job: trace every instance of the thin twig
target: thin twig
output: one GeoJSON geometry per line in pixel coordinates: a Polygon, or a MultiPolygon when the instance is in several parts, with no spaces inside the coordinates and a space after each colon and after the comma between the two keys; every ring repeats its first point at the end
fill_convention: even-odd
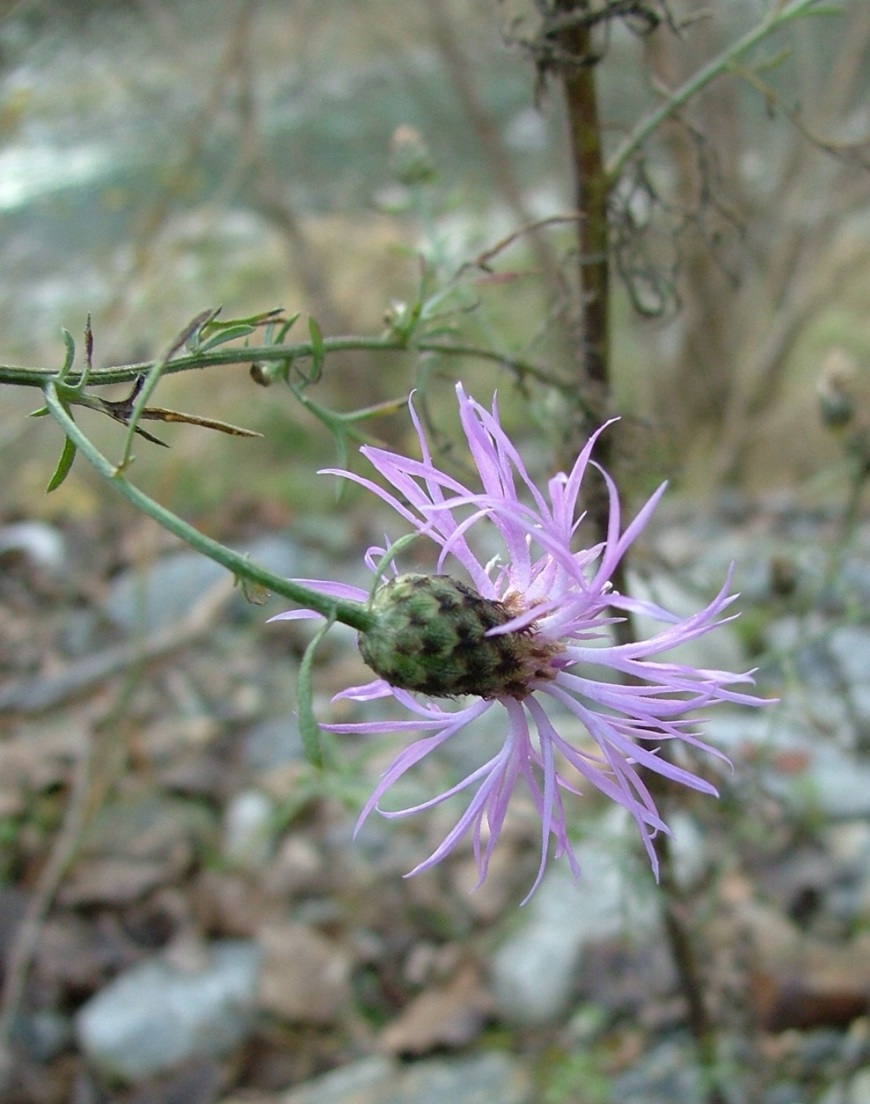
{"type": "Polygon", "coordinates": [[[659,127],[713,80],[729,70],[732,65],[751,49],[766,38],[778,27],[810,11],[819,0],[792,0],[775,8],[753,28],[704,65],[678,88],[671,92],[665,101],[638,123],[608,159],[606,169],[609,179],[614,182],[619,179],[625,166],[638,152],[646,141],[659,127]]]}
{"type": "Polygon", "coordinates": [[[94,738],[87,730],[84,734],[84,744],[74,772],[71,791],[62,822],[47,862],[41,871],[8,955],[6,973],[0,999],[0,1092],[10,1088],[14,1062],[11,1040],[12,1031],[38,945],[45,918],[50,909],[62,880],[76,852],[87,817],[94,756],[94,738]]]}
{"type": "MultiPolygon", "coordinates": [[[[681,890],[676,880],[670,839],[665,833],[659,833],[652,842],[659,861],[659,881],[663,923],[672,961],[677,973],[679,989],[687,1003],[687,1022],[695,1042],[700,1067],[707,1080],[705,1091],[706,1104],[726,1104],[727,1099],[719,1085],[715,1070],[717,1062],[715,1025],[710,1017],[701,967],[681,890]]],[[[652,792],[662,792],[661,777],[646,771],[646,781],[652,792]]]]}

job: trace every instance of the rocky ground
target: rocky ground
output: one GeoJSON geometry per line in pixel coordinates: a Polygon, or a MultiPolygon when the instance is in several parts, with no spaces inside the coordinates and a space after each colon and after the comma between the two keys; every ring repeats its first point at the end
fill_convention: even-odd
{"type": "MultiPolygon", "coordinates": [[[[134,1104],[440,1102],[691,1104],[705,1099],[682,998],[662,934],[661,899],[622,818],[592,801],[578,815],[579,885],[556,863],[529,905],[518,908],[536,868],[536,824],[518,801],[484,886],[473,893],[473,860],[465,849],[427,875],[401,878],[445,833],[439,812],[402,824],[373,820],[353,843],[354,819],[392,745],[337,744],[338,769],[321,775],[305,763],[294,721],[294,672],[308,633],[304,625],[265,624],[279,604],[254,605],[212,564],[132,525],[93,519],[73,524],[10,520],[0,528],[0,654],[2,658],[0,768],[2,1019],[9,1104],[134,1104]]],[[[643,557],[644,585],[676,604],[712,592],[731,558],[738,560],[742,621],[720,632],[702,662],[741,668],[761,660],[761,689],[783,697],[770,711],[721,711],[706,733],[734,759],[735,771],[718,776],[722,801],[687,797],[673,813],[680,906],[699,947],[729,1101],[780,1104],[870,1100],[870,693],[870,563],[866,528],[844,556],[834,521],[780,504],[703,521],[677,508],[664,517],[643,557]]],[[[285,574],[357,578],[367,520],[302,527],[263,506],[222,517],[219,534],[285,574]]],[[[329,696],[363,676],[352,636],[337,630],[323,648],[315,680],[318,715],[337,716],[329,696]]],[[[481,756],[480,745],[500,735],[484,729],[418,776],[425,788],[481,756]]]]}

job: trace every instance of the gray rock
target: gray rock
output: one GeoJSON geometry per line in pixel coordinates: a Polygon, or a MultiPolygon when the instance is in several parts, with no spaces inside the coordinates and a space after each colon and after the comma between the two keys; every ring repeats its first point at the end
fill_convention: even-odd
{"type": "Polygon", "coordinates": [[[227,940],[210,945],[204,963],[190,971],[182,970],[161,958],[150,959],[126,971],[90,999],[77,1013],[75,1025],[78,1042],[86,1057],[107,1076],[133,1083],[175,1067],[194,1056],[225,1054],[245,1039],[252,1027],[261,961],[261,950],[252,942],[227,940]]]}
{"type": "Polygon", "coordinates": [[[840,1104],[844,1102],[851,1104],[870,1104],[870,1068],[863,1068],[847,1081],[839,1080],[827,1089],[818,1100],[818,1104],[840,1104]]]}
{"type": "Polygon", "coordinates": [[[144,570],[132,569],[123,572],[111,582],[104,607],[106,615],[111,622],[128,633],[146,633],[175,624],[182,619],[205,593],[227,576],[227,570],[215,562],[193,551],[179,551],[163,556],[144,570]]]}
{"type": "Polygon", "coordinates": [[[305,556],[294,538],[287,531],[263,535],[239,548],[238,551],[275,574],[286,577],[291,577],[303,574],[304,562],[311,559],[305,556]]]}
{"type": "Polygon", "coordinates": [[[856,720],[862,727],[870,727],[870,627],[864,625],[848,624],[837,627],[830,635],[827,646],[839,672],[845,691],[854,711],[856,720]]]}
{"type": "Polygon", "coordinates": [[[67,547],[63,535],[57,528],[43,521],[28,520],[13,523],[0,527],[0,557],[11,552],[24,556],[34,564],[48,569],[60,571],[67,559],[67,547]]]}
{"type": "Polygon", "coordinates": [[[870,731],[870,627],[858,624],[844,624],[831,628],[828,621],[818,618],[785,617],[776,621],[766,629],[767,643],[773,652],[787,657],[790,669],[804,687],[825,693],[825,720],[830,728],[836,727],[843,730],[858,728],[865,733],[870,731]]]}
{"type": "Polygon", "coordinates": [[[768,649],[776,656],[786,657],[790,669],[805,687],[831,689],[837,687],[837,672],[831,656],[824,645],[825,625],[820,619],[810,619],[787,615],[775,621],[765,629],[765,639],[768,649]]]}
{"type": "Polygon", "coordinates": [[[281,1098],[284,1104],[383,1104],[387,1101],[391,1104],[468,1104],[532,1104],[533,1096],[528,1073],[524,1065],[503,1052],[488,1052],[474,1057],[449,1059],[430,1059],[405,1066],[381,1057],[368,1058],[320,1077],[281,1098]]]}
{"type": "MultiPolygon", "coordinates": [[[[844,591],[858,601],[865,609],[870,603],[870,562],[866,559],[851,558],[843,564],[840,574],[840,582],[844,591]]],[[[855,548],[870,548],[870,527],[865,525],[855,537],[855,548]]]]}
{"type": "Polygon", "coordinates": [[[806,773],[807,793],[810,806],[814,803],[830,820],[845,820],[870,816],[870,762],[830,745],[822,745],[817,748],[806,773]]]}
{"type": "Polygon", "coordinates": [[[785,1080],[766,1089],[762,1098],[764,1104],[802,1104],[805,1099],[804,1089],[799,1082],[792,1080],[785,1080]]]}
{"type": "Polygon", "coordinates": [[[289,1022],[327,1025],[337,1022],[346,1012],[351,999],[350,981],[352,961],[348,951],[339,943],[326,937],[315,929],[304,924],[285,922],[266,923],[258,932],[258,942],[264,951],[263,968],[259,993],[259,1006],[271,1014],[289,1022]]]}
{"type": "Polygon", "coordinates": [[[30,1058],[39,1063],[47,1063],[54,1059],[60,1052],[71,1044],[73,1037],[72,1023],[68,1017],[59,1012],[48,1009],[43,1009],[16,1017],[13,1027],[15,1041],[25,1048],[30,1058]]]}
{"type": "Polygon", "coordinates": [[[447,1100],[453,1104],[491,1104],[494,1100],[502,1104],[531,1104],[533,1099],[527,1071],[524,1065],[503,1052],[495,1051],[472,1057],[456,1059],[433,1059],[406,1067],[393,1098],[397,1104],[443,1104],[447,1100]]]}
{"type": "MultiPolygon", "coordinates": [[[[132,569],[123,572],[111,584],[105,604],[105,615],[118,627],[129,633],[150,632],[173,625],[184,618],[204,595],[222,580],[229,577],[227,569],[205,556],[193,551],[183,550],[163,555],[144,570],[132,569]]],[[[299,552],[290,537],[270,535],[237,549],[240,553],[277,574],[288,577],[300,574],[299,552]]],[[[241,589],[238,600],[240,610],[246,606],[241,589]]]]}
{"type": "MultiPolygon", "coordinates": [[[[387,1092],[396,1075],[396,1064],[385,1057],[373,1056],[337,1069],[314,1079],[287,1095],[282,1104],[372,1104],[388,1099],[387,1092]]],[[[234,1104],[230,1101],[224,1104],[234,1104]]]]}
{"type": "Polygon", "coordinates": [[[696,1054],[690,1040],[665,1041],[640,1057],[631,1070],[614,1079],[612,1094],[612,1099],[623,1104],[696,1104],[704,1098],[702,1073],[698,1067],[696,1054]]]}
{"type": "Polygon", "coordinates": [[[255,870],[265,865],[273,850],[275,830],[275,808],[270,798],[260,790],[246,789],[233,795],[228,802],[224,812],[223,827],[223,855],[231,865],[241,868],[255,870]]]}
{"type": "Polygon", "coordinates": [[[697,886],[709,868],[711,856],[705,836],[697,821],[689,814],[681,811],[677,811],[668,817],[668,825],[671,831],[671,854],[676,881],[682,889],[687,890],[697,886]]]}
{"type": "Polygon", "coordinates": [[[759,772],[765,789],[791,806],[796,812],[822,816],[837,821],[870,816],[870,761],[836,744],[833,736],[825,739],[804,719],[800,706],[793,710],[785,705],[758,712],[721,710],[710,714],[705,723],[705,740],[732,757],[739,775],[754,771],[759,772]],[[806,761],[802,770],[783,770],[776,764],[783,753],[796,753],[806,761]],[[746,749],[760,748],[766,754],[747,766],[746,749]]]}
{"type": "Polygon", "coordinates": [[[242,738],[243,756],[246,767],[255,772],[268,772],[304,758],[304,751],[299,731],[298,716],[289,711],[286,715],[267,717],[257,721],[246,731],[242,738]]]}
{"type": "Polygon", "coordinates": [[[827,910],[852,930],[866,928],[870,919],[870,824],[864,819],[829,824],[820,834],[825,846],[827,860],[837,873],[837,883],[833,891],[828,893],[827,910]]]}
{"type": "Polygon", "coordinates": [[[576,883],[565,863],[552,865],[523,915],[523,924],[496,951],[492,965],[494,992],[500,1018],[517,1025],[545,1025],[564,1013],[570,1002],[586,945],[604,936],[626,931],[643,933],[644,938],[655,938],[659,929],[652,877],[638,880],[632,857],[628,821],[621,809],[613,809],[590,834],[596,841],[575,847],[583,877],[576,883]]]}
{"type": "Polygon", "coordinates": [[[852,1104],[870,1104],[870,1068],[865,1067],[854,1075],[850,1081],[849,1086],[849,1098],[852,1104]]]}
{"type": "Polygon", "coordinates": [[[215,831],[213,816],[204,803],[146,791],[127,793],[104,805],[90,823],[83,837],[77,858],[65,880],[59,899],[66,905],[124,904],[139,899],[155,887],[180,880],[203,850],[211,846],[215,831]]]}

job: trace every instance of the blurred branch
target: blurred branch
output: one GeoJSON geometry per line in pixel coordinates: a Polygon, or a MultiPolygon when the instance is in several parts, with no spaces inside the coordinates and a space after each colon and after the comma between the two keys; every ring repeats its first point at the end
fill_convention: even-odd
{"type": "Polygon", "coordinates": [[[820,131],[840,134],[851,109],[861,111],[866,52],[870,44],[870,6],[851,12],[831,61],[821,64],[815,81],[806,63],[802,78],[813,94],[805,98],[799,110],[794,110],[771,88],[765,97],[772,110],[785,116],[797,128],[790,148],[782,159],[771,162],[776,171],[761,200],[749,198],[748,239],[756,273],[738,302],[720,296],[707,298],[705,317],[699,320],[697,341],[708,347],[711,327],[724,335],[719,361],[731,384],[718,412],[720,432],[712,475],[717,480],[738,479],[749,442],[757,435],[758,419],[781,394],[793,353],[808,328],[850,288],[858,285],[867,272],[866,245],[847,230],[849,216],[859,218],[870,200],[869,144],[817,138],[820,131]],[[769,194],[777,197],[775,220],[770,217],[769,194]],[[744,317],[741,325],[734,326],[735,309],[744,317]]]}
{"type": "Polygon", "coordinates": [[[528,206],[495,120],[483,101],[473,79],[474,65],[465,52],[446,0],[430,0],[428,7],[433,36],[471,129],[489,169],[490,178],[518,223],[529,228],[529,243],[550,295],[555,298],[564,294],[565,290],[558,259],[544,237],[537,231],[538,227],[528,206]]]}
{"type": "Polygon", "coordinates": [[[71,790],[62,821],[56,834],[48,860],[40,872],[19,927],[9,949],[0,1003],[0,1090],[11,1089],[14,1060],[11,1045],[11,1036],[29,973],[36,954],[43,923],[66,871],[75,855],[86,820],[91,787],[94,750],[92,734],[84,732],[83,747],[76,763],[71,790]]]}
{"type": "Polygon", "coordinates": [[[755,341],[747,341],[741,369],[742,386],[734,388],[723,416],[721,436],[717,449],[714,476],[720,482],[737,476],[746,445],[758,431],[753,417],[769,406],[772,400],[779,392],[788,363],[788,357],[805,331],[818,317],[819,312],[852,277],[866,272],[868,263],[865,247],[860,243],[847,255],[822,269],[812,268],[799,280],[791,281],[787,299],[778,305],[773,317],[755,341]]]}
{"type": "Polygon", "coordinates": [[[819,114],[826,118],[840,117],[846,109],[863,91],[866,78],[866,56],[870,32],[870,4],[860,4],[850,12],[848,25],[838,44],[834,67],[825,71],[826,81],[817,105],[819,114]]]}
{"type": "MultiPolygon", "coordinates": [[[[329,280],[323,272],[323,263],[312,243],[293,201],[287,179],[279,173],[273,160],[268,156],[269,144],[264,132],[256,92],[257,63],[251,47],[251,35],[245,35],[239,46],[236,66],[238,79],[237,120],[238,132],[237,154],[233,175],[249,189],[246,197],[252,208],[270,221],[284,239],[290,270],[300,284],[310,312],[318,317],[327,329],[340,330],[352,328],[350,316],[332,292],[329,280]]],[[[288,18],[298,19],[298,13],[288,13],[288,18]]]]}
{"type": "Polygon", "coordinates": [[[178,195],[184,193],[196,171],[211,132],[211,124],[217,115],[228,86],[242,69],[247,41],[251,33],[256,9],[262,0],[241,0],[236,9],[235,17],[228,27],[224,53],[213,68],[214,77],[183,135],[174,147],[167,168],[166,182],[149,207],[144,210],[130,242],[130,266],[123,280],[119,281],[117,294],[101,313],[106,327],[116,322],[126,303],[129,290],[144,280],[154,265],[157,242],[161,231],[169,218],[178,195]]]}
{"type": "MultiPolygon", "coordinates": [[[[779,27],[803,15],[813,14],[813,7],[822,11],[821,0],[793,0],[775,5],[757,25],[704,65],[691,77],[667,96],[663,103],[638,123],[607,160],[606,171],[611,184],[619,179],[626,165],[641,149],[648,138],[660,127],[663,122],[674,114],[715,78],[730,70],[740,58],[779,27]]],[[[830,13],[830,6],[825,6],[824,14],[830,13]]]]}

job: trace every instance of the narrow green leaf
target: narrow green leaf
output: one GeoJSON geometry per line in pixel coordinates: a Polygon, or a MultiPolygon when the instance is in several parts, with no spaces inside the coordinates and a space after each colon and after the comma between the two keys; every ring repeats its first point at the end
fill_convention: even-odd
{"type": "Polygon", "coordinates": [[[766,73],[774,70],[790,59],[794,51],[790,45],[787,45],[776,52],[766,57],[763,57],[755,61],[752,66],[752,73],[757,74],[766,73]]]}
{"type": "Polygon", "coordinates": [[[288,317],[279,330],[275,339],[275,343],[281,343],[284,339],[300,316],[302,312],[297,312],[288,317]]]}
{"type": "MultiPolygon", "coordinates": [[[[347,434],[343,432],[335,434],[336,460],[336,466],[341,469],[345,469],[349,468],[348,453],[347,434]]],[[[337,487],[336,501],[340,502],[347,491],[346,485],[348,481],[344,479],[335,480],[337,487]]]]}
{"type": "Polygon", "coordinates": [[[219,306],[200,312],[178,333],[161,358],[164,362],[168,362],[182,347],[192,351],[198,350],[201,337],[206,326],[213,322],[223,308],[219,306]]]}
{"type": "Polygon", "coordinates": [[[379,560],[375,566],[374,577],[369,597],[373,596],[382,576],[391,562],[413,542],[418,539],[421,534],[417,532],[407,534],[395,541],[379,560]]]}
{"type": "Polygon", "coordinates": [[[57,489],[64,481],[69,473],[76,455],[76,446],[70,438],[66,436],[63,449],[56,468],[46,488],[46,493],[49,493],[57,489]]]}
{"type": "Polygon", "coordinates": [[[328,618],[314,636],[305,651],[299,669],[297,687],[297,706],[300,733],[307,759],[314,767],[323,768],[324,758],[322,744],[322,734],[314,715],[313,706],[312,667],[316,648],[334,622],[334,618],[328,618]]]}
{"type": "Polygon", "coordinates": [[[821,3],[816,6],[812,6],[804,10],[798,11],[793,14],[786,14],[785,21],[795,18],[801,18],[809,16],[842,16],[846,10],[843,4],[839,3],[821,3]]]}
{"type": "Polygon", "coordinates": [[[311,382],[319,380],[326,355],[324,341],[321,329],[317,322],[313,317],[309,317],[308,323],[312,347],[312,363],[311,382]]]}
{"type": "Polygon", "coordinates": [[[206,352],[221,345],[249,335],[255,331],[255,327],[243,324],[237,324],[220,329],[212,336],[197,345],[197,352],[202,353],[206,352]]]}
{"type": "MultiPolygon", "coordinates": [[[[271,325],[279,321],[284,309],[279,307],[262,312],[232,319],[218,320],[217,316],[218,311],[213,312],[211,317],[204,322],[199,331],[200,340],[210,340],[214,335],[244,327],[251,331],[258,327],[271,325]]],[[[198,344],[198,348],[202,348],[202,344],[198,344]]]]}
{"type": "Polygon", "coordinates": [[[72,335],[66,328],[62,327],[61,331],[65,346],[65,358],[64,363],[59,372],[58,379],[61,383],[64,381],[72,368],[76,350],[75,341],[72,335]]]}

